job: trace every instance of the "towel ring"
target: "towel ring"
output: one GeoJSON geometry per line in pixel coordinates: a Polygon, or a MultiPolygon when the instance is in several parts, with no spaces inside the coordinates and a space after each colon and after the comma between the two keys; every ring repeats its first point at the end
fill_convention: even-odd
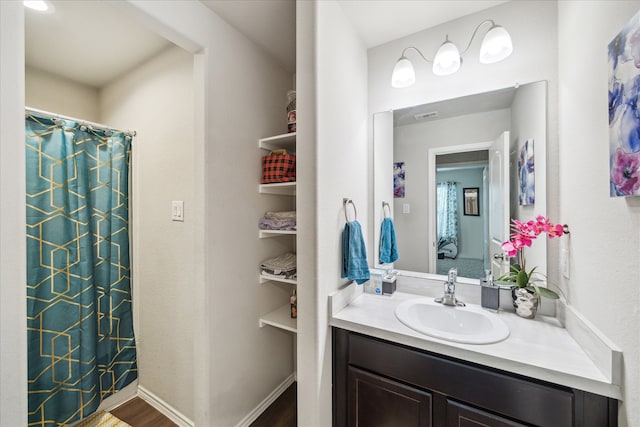
{"type": "Polygon", "coordinates": [[[382,201],[383,217],[385,218],[389,218],[391,215],[390,206],[388,202],[382,201]],[[384,209],[387,208],[386,210],[384,209]]]}
{"type": "Polygon", "coordinates": [[[343,203],[345,218],[346,222],[348,223],[349,221],[347,213],[347,206],[349,203],[353,207],[354,215],[354,221],[357,220],[357,211],[355,205],[352,200],[347,198],[343,198],[343,203]]]}

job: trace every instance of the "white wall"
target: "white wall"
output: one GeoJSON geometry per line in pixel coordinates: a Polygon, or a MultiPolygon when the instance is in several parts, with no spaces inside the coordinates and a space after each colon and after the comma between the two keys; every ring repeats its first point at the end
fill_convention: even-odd
{"type": "Polygon", "coordinates": [[[194,303],[194,236],[195,232],[193,204],[194,198],[194,142],[193,55],[177,47],[172,47],[104,87],[100,91],[101,122],[119,129],[134,130],[138,133],[133,142],[131,210],[132,244],[132,286],[137,317],[136,334],[138,347],[139,385],[152,392],[188,418],[193,419],[194,372],[192,368],[193,352],[193,315],[191,309],[194,303]],[[182,200],[185,204],[185,222],[175,222],[169,218],[171,200],[182,200]]]}
{"type": "Polygon", "coordinates": [[[94,122],[100,122],[99,100],[98,89],[87,85],[76,82],[49,72],[31,67],[25,67],[25,90],[26,106],[71,117],[94,122]]]}
{"type": "MultiPolygon", "coordinates": [[[[303,152],[309,155],[308,162],[316,162],[316,176],[304,176],[303,192],[314,184],[316,197],[309,210],[315,221],[316,238],[315,248],[308,251],[317,255],[315,265],[304,265],[305,273],[300,291],[299,320],[305,315],[304,310],[310,310],[315,318],[303,320],[305,329],[299,336],[298,370],[300,381],[298,405],[298,426],[331,426],[331,394],[332,390],[331,337],[328,321],[328,295],[346,283],[346,279],[340,279],[341,267],[341,235],[345,222],[342,199],[351,198],[357,207],[358,219],[365,233],[368,222],[368,157],[370,149],[367,144],[367,88],[366,83],[367,61],[366,50],[337,1],[320,1],[308,5],[298,1],[300,26],[311,24],[305,31],[315,31],[314,35],[305,35],[302,40],[304,48],[316,42],[309,55],[315,54],[314,76],[301,75],[309,70],[298,68],[298,93],[311,97],[315,105],[299,104],[298,129],[302,134],[298,145],[308,145],[314,149],[303,152]],[[308,110],[315,109],[315,134],[304,128],[304,118],[314,114],[308,110]],[[315,296],[308,292],[316,287],[315,296]]],[[[303,61],[311,61],[306,56],[303,61]]]]}
{"type": "MultiPolygon", "coordinates": [[[[512,118],[510,139],[511,179],[510,186],[511,218],[527,221],[538,215],[547,215],[547,176],[554,177],[547,169],[547,111],[546,82],[537,82],[537,83],[520,86],[515,96],[511,107],[512,111],[512,118]],[[527,139],[534,140],[535,176],[535,205],[520,206],[518,199],[518,181],[517,160],[521,149],[527,139]]],[[[547,268],[547,244],[542,238],[526,250],[526,260],[528,268],[537,267],[537,271],[546,274],[547,268]]],[[[553,275],[549,285],[556,288],[558,281],[557,275],[553,275]]],[[[556,222],[560,222],[555,215],[551,220],[556,222]]],[[[554,270],[558,268],[554,265],[554,270]]]]}
{"type": "Polygon", "coordinates": [[[26,305],[26,237],[25,198],[24,97],[24,19],[22,2],[11,2],[1,1],[0,6],[0,103],[0,325],[0,411],[0,426],[27,426],[27,380],[26,305]]]}
{"type": "Polygon", "coordinates": [[[285,247],[275,239],[257,240],[257,222],[267,209],[291,204],[290,200],[281,202],[256,193],[260,175],[260,153],[257,147],[258,138],[286,132],[286,91],[291,88],[291,76],[247,39],[198,2],[153,2],[141,1],[133,4],[158,23],[171,29],[172,41],[185,39],[198,42],[204,49],[204,113],[206,146],[196,148],[195,196],[202,209],[204,222],[196,239],[203,238],[203,247],[196,247],[196,254],[204,253],[204,258],[195,265],[205,269],[205,289],[196,286],[195,301],[201,303],[194,308],[195,360],[204,356],[203,365],[195,364],[195,425],[235,425],[293,371],[292,335],[269,327],[258,328],[259,316],[287,302],[289,291],[270,285],[260,285],[258,281],[258,265],[264,258],[280,252],[285,247]]]}
{"type": "Polygon", "coordinates": [[[431,121],[418,122],[414,124],[394,127],[393,161],[405,161],[405,198],[394,199],[394,219],[398,245],[399,259],[394,265],[395,268],[412,271],[428,272],[429,252],[429,243],[432,239],[429,230],[429,200],[428,175],[429,149],[493,141],[499,135],[510,128],[511,115],[510,108],[431,121]],[[410,205],[410,214],[403,214],[402,210],[405,203],[410,205]]]}
{"type": "Polygon", "coordinates": [[[640,198],[609,198],[608,125],[608,78],[607,45],[640,8],[639,1],[563,1],[558,3],[559,16],[560,146],[560,216],[571,228],[569,244],[571,255],[570,280],[563,279],[563,286],[572,305],[623,350],[623,402],[620,409],[620,426],[640,426],[640,293],[637,288],[640,278],[640,198]],[[576,34],[581,34],[580,42],[576,44],[576,34]]]}

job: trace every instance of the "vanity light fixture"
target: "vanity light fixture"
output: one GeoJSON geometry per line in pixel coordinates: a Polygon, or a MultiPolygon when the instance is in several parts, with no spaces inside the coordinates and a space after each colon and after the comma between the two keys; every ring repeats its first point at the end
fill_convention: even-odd
{"type": "Polygon", "coordinates": [[[468,50],[482,24],[489,23],[491,26],[484,37],[481,45],[479,59],[481,64],[489,64],[501,61],[509,56],[513,50],[511,37],[504,27],[498,25],[492,20],[485,20],[476,27],[466,47],[461,53],[456,45],[447,36],[437,52],[433,61],[426,58],[418,48],[411,46],[404,49],[394,68],[392,76],[392,86],[396,88],[408,87],[415,83],[415,72],[412,64],[406,56],[407,50],[415,50],[425,62],[433,63],[432,70],[435,75],[442,76],[451,75],[459,70],[463,61],[462,57],[468,50]]]}
{"type": "Polygon", "coordinates": [[[42,0],[24,0],[23,2],[24,6],[36,11],[44,13],[53,13],[54,9],[53,5],[48,1],[42,0]]]}

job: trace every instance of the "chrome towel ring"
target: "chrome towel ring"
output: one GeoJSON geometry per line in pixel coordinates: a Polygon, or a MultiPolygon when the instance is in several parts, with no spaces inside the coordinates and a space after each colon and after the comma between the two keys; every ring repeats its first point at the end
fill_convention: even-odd
{"type": "Polygon", "coordinates": [[[343,198],[343,203],[345,219],[347,223],[350,222],[348,218],[347,210],[347,206],[349,203],[353,207],[354,217],[353,221],[357,220],[357,212],[356,207],[354,203],[351,199],[345,198],[343,198]]]}
{"type": "Polygon", "coordinates": [[[382,201],[383,217],[385,218],[389,218],[391,215],[390,206],[388,202],[382,201]],[[385,209],[386,207],[386,211],[385,209]]]}

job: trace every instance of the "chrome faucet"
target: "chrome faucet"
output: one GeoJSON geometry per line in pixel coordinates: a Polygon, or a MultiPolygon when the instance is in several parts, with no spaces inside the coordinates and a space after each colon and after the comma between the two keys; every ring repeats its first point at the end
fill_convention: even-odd
{"type": "Polygon", "coordinates": [[[444,284],[444,295],[440,298],[436,298],[434,302],[440,303],[444,305],[451,306],[465,306],[465,303],[457,300],[455,296],[455,285],[457,278],[457,268],[451,268],[448,272],[448,276],[447,280],[444,284]]]}

